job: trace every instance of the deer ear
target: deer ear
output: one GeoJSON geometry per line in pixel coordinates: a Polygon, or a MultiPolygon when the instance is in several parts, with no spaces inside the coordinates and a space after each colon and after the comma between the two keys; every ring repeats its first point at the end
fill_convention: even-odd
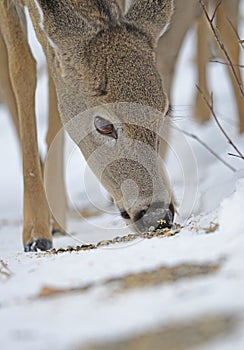
{"type": "Polygon", "coordinates": [[[165,32],[170,22],[171,17],[173,12],[174,4],[174,0],[132,0],[128,11],[126,17],[129,22],[133,24],[148,35],[154,40],[155,46],[160,36],[165,32]]]}
{"type": "Polygon", "coordinates": [[[61,49],[64,43],[71,40],[68,39],[73,35],[80,33],[81,29],[85,31],[89,32],[94,30],[83,18],[78,8],[78,0],[77,2],[53,0],[34,0],[34,5],[39,15],[38,24],[41,29],[45,34],[49,42],[53,46],[57,46],[61,49]]]}
{"type": "Polygon", "coordinates": [[[41,22],[39,24],[53,42],[59,46],[62,46],[62,42],[69,40],[70,37],[74,38],[77,37],[81,40],[88,40],[90,37],[106,27],[109,27],[113,22],[116,23],[120,21],[122,15],[121,10],[116,0],[86,0],[88,1],[80,0],[73,1],[55,0],[35,0],[34,3],[38,11],[41,22]]]}

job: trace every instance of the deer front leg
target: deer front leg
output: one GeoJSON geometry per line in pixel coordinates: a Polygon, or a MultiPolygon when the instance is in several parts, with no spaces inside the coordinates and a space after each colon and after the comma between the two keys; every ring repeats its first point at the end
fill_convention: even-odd
{"type": "Polygon", "coordinates": [[[48,201],[52,216],[52,233],[54,234],[58,232],[65,232],[66,226],[66,196],[64,178],[64,166],[63,162],[64,146],[64,135],[60,118],[57,106],[57,99],[55,87],[49,71],[49,121],[48,130],[46,138],[47,146],[48,150],[47,155],[44,172],[45,186],[48,201]]]}
{"type": "Polygon", "coordinates": [[[13,5],[9,5],[10,2],[0,1],[1,25],[1,29],[6,45],[8,53],[10,76],[14,93],[16,98],[19,120],[20,136],[22,148],[23,162],[24,190],[24,211],[23,240],[25,251],[46,250],[52,248],[52,237],[50,229],[50,223],[49,210],[46,199],[45,194],[42,177],[41,166],[38,152],[37,141],[35,115],[35,99],[36,77],[36,65],[28,45],[27,39],[20,22],[20,18],[16,9],[13,5]]]}
{"type": "Polygon", "coordinates": [[[1,32],[0,33],[0,53],[1,51],[0,58],[0,84],[1,96],[8,109],[12,119],[16,132],[19,138],[19,126],[17,108],[14,92],[13,91],[9,73],[8,55],[6,46],[3,38],[1,32]]]}

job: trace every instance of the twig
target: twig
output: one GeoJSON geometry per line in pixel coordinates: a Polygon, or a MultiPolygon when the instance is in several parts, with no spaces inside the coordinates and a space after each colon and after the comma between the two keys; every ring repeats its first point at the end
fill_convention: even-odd
{"type": "Polygon", "coordinates": [[[217,11],[220,6],[222,2],[222,0],[219,0],[219,2],[217,4],[213,14],[211,18],[211,22],[213,22],[216,15],[217,11]]]}
{"type": "Polygon", "coordinates": [[[243,159],[240,155],[234,154],[232,153],[228,153],[228,155],[242,159],[243,159]]]}
{"type": "Polygon", "coordinates": [[[232,146],[239,155],[241,159],[244,159],[244,157],[240,150],[237,147],[230,138],[223,128],[218,119],[214,109],[213,93],[211,93],[211,97],[210,101],[208,100],[206,96],[198,85],[196,85],[197,88],[201,95],[202,95],[203,99],[210,110],[218,126],[225,137],[230,145],[232,146]]]}
{"type": "Polygon", "coordinates": [[[238,77],[238,76],[232,62],[230,57],[221,38],[219,31],[217,31],[217,29],[214,25],[213,23],[214,17],[216,14],[216,12],[221,3],[221,2],[217,4],[217,6],[214,12],[214,16],[210,17],[208,13],[207,8],[203,1],[204,0],[199,0],[200,3],[205,15],[208,22],[210,26],[216,40],[220,48],[224,54],[226,58],[229,63],[230,69],[231,69],[235,79],[237,83],[241,93],[241,94],[244,99],[244,92],[242,84],[238,77]]]}
{"type": "MultiPolygon", "coordinates": [[[[230,64],[226,62],[218,61],[220,60],[214,60],[212,59],[208,61],[211,63],[218,63],[224,65],[230,66],[230,64]]],[[[233,64],[233,66],[241,68],[244,68],[244,65],[237,64],[233,64]]]]}
{"type": "Polygon", "coordinates": [[[171,127],[174,128],[179,131],[191,138],[195,140],[199,143],[205,148],[214,156],[233,172],[234,172],[238,171],[228,163],[213,150],[203,141],[197,136],[196,135],[186,131],[178,127],[174,126],[171,127]]]}
{"type": "Polygon", "coordinates": [[[241,40],[241,39],[236,28],[235,27],[229,17],[227,17],[227,20],[235,34],[238,40],[238,41],[242,47],[243,48],[244,48],[244,44],[243,46],[244,40],[241,40]]]}

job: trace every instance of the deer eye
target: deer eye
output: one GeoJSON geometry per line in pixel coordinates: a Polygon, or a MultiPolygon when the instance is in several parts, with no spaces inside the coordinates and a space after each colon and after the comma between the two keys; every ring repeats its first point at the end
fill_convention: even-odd
{"type": "Polygon", "coordinates": [[[100,134],[111,137],[115,139],[119,138],[118,137],[117,133],[112,123],[109,121],[99,116],[96,116],[94,120],[94,124],[96,129],[100,134]]]}

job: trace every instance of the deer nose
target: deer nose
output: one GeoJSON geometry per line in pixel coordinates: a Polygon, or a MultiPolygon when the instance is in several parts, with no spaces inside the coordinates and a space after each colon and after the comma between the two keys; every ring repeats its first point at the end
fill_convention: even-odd
{"type": "Polygon", "coordinates": [[[174,215],[174,209],[172,204],[167,208],[164,207],[163,203],[155,203],[146,209],[142,210],[141,210],[135,213],[131,218],[132,221],[137,229],[142,232],[142,231],[146,231],[153,227],[154,229],[171,228],[173,223],[174,215]]]}

